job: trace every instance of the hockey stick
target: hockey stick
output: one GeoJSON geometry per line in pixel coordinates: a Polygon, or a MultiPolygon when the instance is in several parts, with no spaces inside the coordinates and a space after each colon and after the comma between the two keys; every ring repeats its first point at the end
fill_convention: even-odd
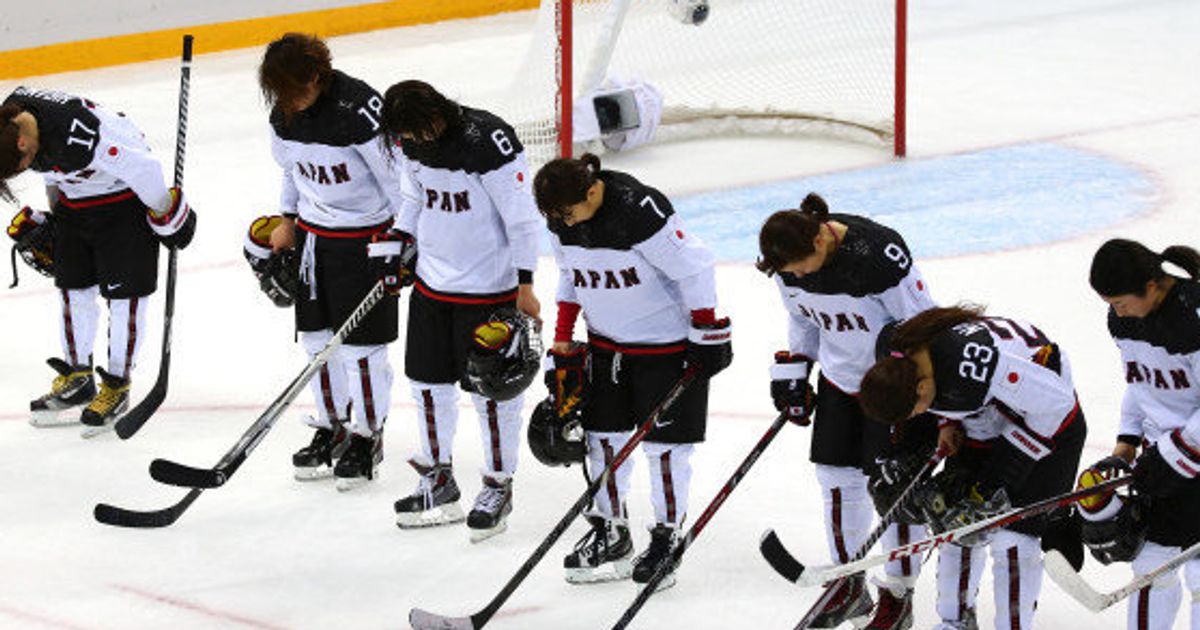
{"type": "Polygon", "coordinates": [[[671,568],[678,564],[687,549],[703,530],[707,523],[722,505],[788,421],[787,413],[781,413],[775,420],[727,481],[682,539],[677,542],[668,561],[660,563],[650,579],[614,626],[612,630],[624,630],[645,603],[656,591],[658,586],[671,572],[671,568]]]}
{"type": "Polygon", "coordinates": [[[1035,516],[1047,513],[1092,495],[1121,487],[1131,482],[1131,477],[1126,476],[1082,489],[1048,498],[956,529],[937,534],[930,538],[900,546],[884,553],[868,556],[847,563],[812,567],[805,567],[779,542],[770,550],[774,558],[768,561],[786,579],[803,587],[810,587],[835,579],[861,572],[889,561],[924,553],[946,544],[969,539],[974,536],[1035,516]]]}
{"type": "MultiPolygon", "coordinates": [[[[139,430],[164,402],[167,393],[171,351],[172,327],[175,301],[177,270],[177,249],[168,246],[168,263],[164,313],[164,325],[161,355],[158,375],[154,385],[142,401],[115,422],[115,431],[122,440],[130,438],[139,430]]],[[[186,142],[190,75],[192,60],[193,36],[189,34],[183,36],[180,86],[178,102],[178,118],[174,165],[174,187],[182,187],[186,142]]]]}
{"type": "Polygon", "coordinates": [[[1150,584],[1164,574],[1172,572],[1200,554],[1200,543],[1196,543],[1152,571],[1135,578],[1124,586],[1108,593],[1100,593],[1077,572],[1072,567],[1067,559],[1057,550],[1049,551],[1044,558],[1045,569],[1060,588],[1074,599],[1093,612],[1099,612],[1119,602],[1150,584]]]}
{"type": "Polygon", "coordinates": [[[384,282],[378,281],[320,352],[314,356],[302,371],[268,407],[212,469],[198,469],[159,459],[153,461],[150,468],[151,476],[161,482],[193,488],[177,505],[159,511],[143,512],[128,510],[106,504],[98,504],[94,511],[95,518],[105,524],[128,527],[161,527],[172,524],[204,489],[219,487],[230,478],[271,429],[278,419],[315,373],[342,344],[344,340],[361,322],[385,294],[384,282]]]}
{"type": "MultiPolygon", "coordinates": [[[[881,518],[875,529],[862,544],[851,560],[859,560],[867,554],[884,534],[894,519],[896,513],[900,507],[917,487],[926,475],[936,468],[946,454],[940,450],[936,450],[911,480],[881,518]]],[[[793,630],[804,630],[809,626],[832,599],[838,589],[849,576],[836,580],[828,586],[797,624],[793,630]]],[[[760,550],[774,568],[769,549],[783,549],[782,544],[773,530],[769,530],[760,543],[760,550]]]]}
{"type": "Polygon", "coordinates": [[[693,365],[685,370],[682,376],[652,411],[610,463],[590,484],[587,489],[555,526],[495,597],[482,609],[467,617],[450,617],[439,615],[417,608],[410,610],[409,621],[414,630],[472,630],[484,627],[566,530],[574,519],[588,507],[594,494],[600,489],[615,469],[619,467],[651,430],[662,415],[678,398],[697,376],[700,367],[693,365]]]}

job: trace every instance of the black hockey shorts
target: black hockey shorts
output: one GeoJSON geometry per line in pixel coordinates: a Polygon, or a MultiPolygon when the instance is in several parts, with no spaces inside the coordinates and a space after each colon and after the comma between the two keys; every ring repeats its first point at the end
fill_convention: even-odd
{"type": "Polygon", "coordinates": [[[1165,546],[1173,546],[1188,547],[1200,541],[1200,479],[1194,479],[1187,482],[1181,491],[1169,497],[1153,499],[1149,507],[1147,540],[1165,546]]]}
{"type": "MultiPolygon", "coordinates": [[[[1087,425],[1083,411],[1080,406],[1073,421],[1053,438],[1054,450],[1044,458],[1037,462],[1021,487],[1012,490],[1010,498],[1014,506],[1023,506],[1074,490],[1082,451],[1087,435],[1087,425]]],[[[1025,519],[1006,528],[1013,531],[1040,537],[1045,531],[1048,520],[1045,516],[1025,519]]]]}
{"type": "Polygon", "coordinates": [[[810,449],[810,461],[816,464],[843,467],[854,467],[869,471],[877,455],[884,453],[889,442],[890,430],[888,426],[871,420],[862,412],[857,396],[842,391],[821,375],[819,379],[817,391],[817,404],[814,416],[810,449]]]}
{"type": "Polygon", "coordinates": [[[82,289],[97,285],[102,296],[108,299],[124,299],[147,296],[155,292],[158,267],[159,242],[147,222],[145,206],[131,190],[100,198],[69,200],[61,199],[54,209],[56,224],[54,244],[55,286],[62,289],[82,289]]]}
{"type": "MultiPolygon", "coordinates": [[[[586,431],[613,432],[633,430],[640,426],[684,373],[684,352],[665,354],[625,354],[591,346],[590,387],[587,404],[583,412],[582,424],[586,431]]],[[[709,385],[707,379],[695,379],[658,420],[645,439],[650,442],[673,444],[701,443],[705,439],[709,385]]]]}
{"type": "MultiPolygon", "coordinates": [[[[335,238],[316,235],[296,227],[296,252],[302,252],[308,239],[315,239],[315,299],[310,299],[310,286],[302,279],[295,304],[296,327],[300,332],[311,332],[329,329],[336,331],[359,305],[377,282],[377,278],[368,268],[367,249],[368,238],[335,238]]],[[[348,345],[382,345],[396,340],[398,336],[398,303],[395,297],[386,294],[349,335],[344,342],[348,345]]],[[[302,254],[295,257],[298,275],[302,254]]]]}
{"type": "Polygon", "coordinates": [[[465,372],[467,356],[470,349],[475,328],[486,321],[496,310],[506,307],[515,307],[515,289],[501,294],[472,296],[438,293],[427,287],[418,279],[412,288],[409,305],[405,354],[405,374],[411,380],[433,384],[459,383],[464,390],[472,391],[465,372]]]}

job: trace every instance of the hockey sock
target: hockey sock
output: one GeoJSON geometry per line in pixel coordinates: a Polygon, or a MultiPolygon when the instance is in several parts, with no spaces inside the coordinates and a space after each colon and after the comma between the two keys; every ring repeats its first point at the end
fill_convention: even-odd
{"type": "MultiPolygon", "coordinates": [[[[885,566],[886,585],[895,593],[910,589],[914,587],[920,572],[920,563],[918,558],[907,557],[888,562],[885,566]]],[[[914,525],[892,522],[886,530],[882,540],[884,549],[890,549],[926,538],[928,533],[924,525],[914,525]]]]}
{"type": "Polygon", "coordinates": [[[1040,591],[1043,575],[1041,541],[1036,537],[1002,529],[996,531],[990,542],[990,553],[992,560],[993,584],[995,611],[995,628],[1014,630],[1032,628],[1035,607],[1040,591]]]}
{"type": "Polygon", "coordinates": [[[84,289],[59,289],[62,311],[60,323],[60,335],[64,359],[71,365],[90,365],[98,323],[99,309],[97,302],[100,287],[94,286],[84,289]]]}
{"type": "Polygon", "coordinates": [[[382,431],[390,408],[390,395],[393,377],[393,372],[390,364],[386,345],[344,345],[338,353],[348,380],[348,388],[354,411],[351,421],[351,430],[360,436],[371,437],[382,431]]]}
{"type": "Polygon", "coordinates": [[[516,470],[521,439],[523,395],[504,401],[498,401],[473,393],[471,397],[479,418],[484,455],[484,474],[496,480],[508,479],[516,470]]]}
{"type": "MultiPolygon", "coordinates": [[[[318,416],[308,423],[321,428],[332,429],[334,421],[348,419],[350,400],[346,372],[335,354],[311,379],[309,385],[318,409],[318,416]]],[[[333,337],[333,332],[328,329],[324,330],[300,333],[300,341],[311,359],[317,355],[333,337]]]]}
{"type": "MultiPolygon", "coordinates": [[[[614,518],[625,518],[625,498],[628,493],[632,468],[632,458],[626,458],[594,496],[594,512],[614,518]]],[[[588,448],[588,471],[591,479],[595,480],[614,459],[616,454],[625,446],[631,436],[631,432],[587,432],[588,448]]]]}
{"type": "Polygon", "coordinates": [[[672,444],[645,442],[643,448],[649,464],[651,484],[651,497],[657,523],[666,524],[676,527],[681,525],[687,513],[691,474],[690,457],[695,447],[690,444],[672,444]]]}
{"type": "Polygon", "coordinates": [[[421,449],[412,459],[425,466],[432,466],[436,464],[450,464],[452,460],[452,448],[458,420],[458,388],[453,384],[433,384],[410,380],[411,389],[417,408],[417,421],[420,437],[421,449]]]}
{"type": "Polygon", "coordinates": [[[136,297],[128,299],[114,299],[109,301],[108,362],[108,373],[128,379],[134,367],[144,336],[149,297],[136,297]]]}
{"type": "Polygon", "coordinates": [[[953,622],[963,620],[969,611],[975,608],[979,585],[986,562],[986,550],[983,546],[974,547],[951,544],[939,548],[937,563],[937,611],[942,621],[953,622]]]}
{"type": "Polygon", "coordinates": [[[836,563],[848,562],[856,550],[861,546],[869,532],[874,515],[874,507],[867,490],[867,477],[856,467],[839,467],[817,464],[816,475],[821,486],[824,502],[827,539],[832,560],[836,563]]]}
{"type": "MultiPolygon", "coordinates": [[[[1174,622],[1182,601],[1183,591],[1179,578],[1178,572],[1174,571],[1157,578],[1150,587],[1144,588],[1130,597],[1127,612],[1128,627],[1150,630],[1169,630],[1174,627],[1174,622]]],[[[1169,547],[1148,541],[1131,563],[1134,575],[1142,575],[1158,567],[1179,553],[1179,547],[1169,547]]]]}

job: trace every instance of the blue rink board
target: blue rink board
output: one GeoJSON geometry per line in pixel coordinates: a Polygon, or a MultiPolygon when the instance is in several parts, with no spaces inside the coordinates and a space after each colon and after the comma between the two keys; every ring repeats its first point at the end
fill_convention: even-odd
{"type": "Polygon", "coordinates": [[[932,159],[900,162],[869,169],[823,175],[732,190],[677,197],[673,201],[689,230],[701,237],[722,261],[754,261],[757,257],[757,233],[764,220],[775,210],[796,207],[807,192],[816,191],[828,201],[831,211],[865,215],[900,232],[917,258],[981,253],[1063,240],[1131,217],[1149,209],[1158,192],[1146,175],[1126,164],[1074,148],[1052,144],[1028,144],[932,159]]]}

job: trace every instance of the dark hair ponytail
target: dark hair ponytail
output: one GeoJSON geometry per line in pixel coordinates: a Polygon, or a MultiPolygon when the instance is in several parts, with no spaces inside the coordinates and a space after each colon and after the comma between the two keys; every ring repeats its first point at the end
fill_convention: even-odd
{"type": "Polygon", "coordinates": [[[547,218],[553,220],[559,218],[566,208],[584,201],[590,188],[596,181],[601,168],[600,157],[590,153],[585,153],[577,159],[571,158],[558,158],[544,165],[535,176],[533,184],[534,195],[539,211],[547,218]]]}
{"type": "Polygon", "coordinates": [[[783,267],[806,258],[815,252],[813,242],[819,231],[822,224],[828,220],[829,210],[827,203],[820,195],[810,192],[803,198],[799,209],[791,209],[778,211],[772,214],[763,225],[759,235],[760,257],[756,264],[758,269],[769,276],[777,272],[783,267]]]}
{"type": "Polygon", "coordinates": [[[7,183],[8,179],[20,173],[23,156],[18,146],[18,138],[20,134],[20,129],[14,118],[23,111],[19,106],[13,103],[0,107],[0,198],[15,203],[15,197],[7,183]]]}
{"type": "Polygon", "coordinates": [[[1182,268],[1193,279],[1200,277],[1200,253],[1191,247],[1179,245],[1169,247],[1160,254],[1154,252],[1141,243],[1126,239],[1111,239],[1103,244],[1094,255],[1090,271],[1090,285],[1100,296],[1111,297],[1130,294],[1143,297],[1148,281],[1164,281],[1169,276],[1162,268],[1163,262],[1170,262],[1182,268]]]}
{"type": "Polygon", "coordinates": [[[862,379],[858,399],[863,412],[870,418],[888,425],[899,423],[909,418],[917,402],[918,368],[911,354],[928,346],[935,336],[959,324],[983,318],[983,308],[975,305],[957,305],[950,307],[938,307],[927,310],[897,325],[889,341],[892,354],[877,361],[862,379]]]}

